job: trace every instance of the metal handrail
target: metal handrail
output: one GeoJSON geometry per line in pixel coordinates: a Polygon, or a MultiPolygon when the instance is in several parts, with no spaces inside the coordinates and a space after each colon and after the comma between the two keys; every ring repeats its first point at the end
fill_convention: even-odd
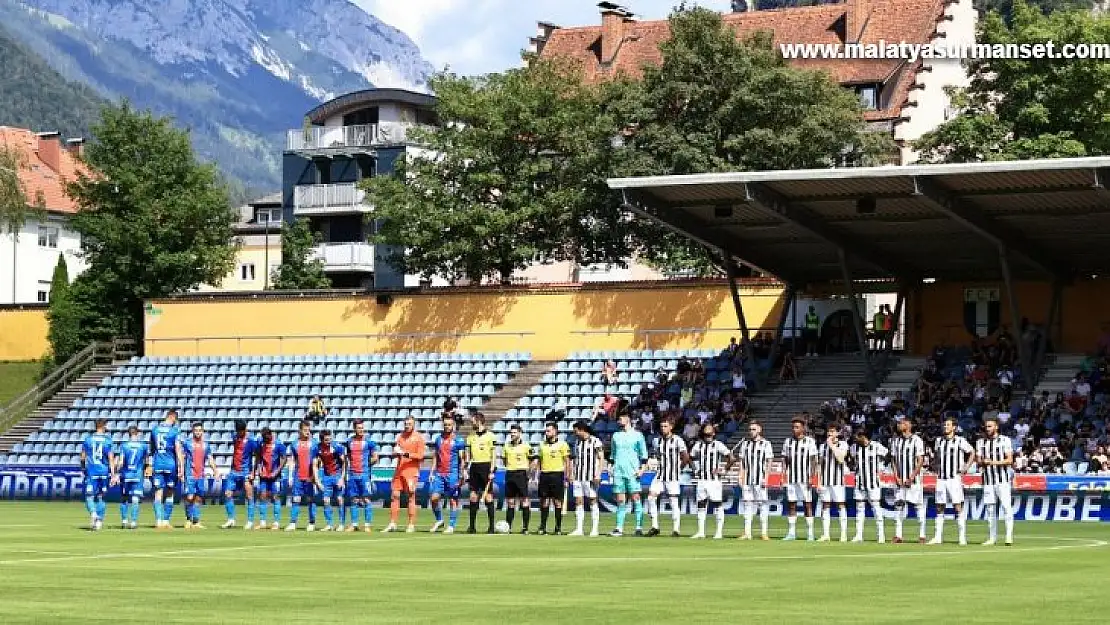
{"type": "Polygon", "coordinates": [[[23,419],[42,403],[51,397],[67,384],[84,373],[96,360],[112,353],[112,345],[107,343],[94,342],[84,348],[34,386],[10,401],[0,408],[0,432],[6,431],[23,419]]]}

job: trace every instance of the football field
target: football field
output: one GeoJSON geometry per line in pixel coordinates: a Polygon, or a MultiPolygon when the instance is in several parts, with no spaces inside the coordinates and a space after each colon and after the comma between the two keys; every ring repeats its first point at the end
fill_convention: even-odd
{"type": "MultiPolygon", "coordinates": [[[[549,536],[427,535],[427,517],[417,534],[327,534],[215,529],[224,520],[222,506],[208,506],[203,512],[207,530],[154,532],[149,504],[145,503],[139,531],[118,530],[118,508],[110,504],[105,529],[97,534],[84,529],[87,519],[82,503],[2,502],[0,512],[0,623],[372,623],[470,623],[845,622],[1105,622],[1106,571],[1110,569],[1110,532],[1100,524],[1018,522],[1015,547],[981,547],[986,529],[980,522],[969,526],[970,547],[942,546],[740,541],[734,538],[743,521],[731,515],[724,541],[695,541],[688,538],[577,538],[549,536]]],[[[375,509],[375,526],[384,526],[388,512],[375,509]]],[[[693,532],[695,518],[683,517],[684,534],[693,532]]],[[[955,541],[955,522],[948,523],[947,539],[955,541]]],[[[916,536],[917,523],[909,520],[906,534],[916,536]]],[[[772,534],[781,537],[785,523],[775,523],[772,534]]],[[[605,517],[601,530],[611,529],[611,518],[605,517]]],[[[179,505],[174,522],[184,519],[179,505]]],[[[564,523],[573,530],[573,514],[564,523]]]]}

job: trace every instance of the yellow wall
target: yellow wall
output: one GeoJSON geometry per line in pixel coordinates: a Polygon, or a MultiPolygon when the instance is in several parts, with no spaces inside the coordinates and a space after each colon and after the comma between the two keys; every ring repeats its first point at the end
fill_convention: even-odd
{"type": "Polygon", "coordinates": [[[46,355],[49,349],[47,340],[48,324],[46,317],[46,308],[15,309],[8,308],[0,309],[0,361],[11,360],[15,361],[36,360],[46,355]]]}
{"type": "Polygon", "coordinates": [[[266,285],[265,281],[267,262],[272,266],[280,265],[281,259],[281,246],[277,236],[272,234],[273,241],[271,243],[267,258],[266,245],[244,246],[238,250],[233,268],[218,286],[202,286],[201,291],[262,291],[266,285]],[[255,275],[253,280],[242,280],[241,268],[242,264],[253,264],[255,268],[255,275]]]}
{"type": "MultiPolygon", "coordinates": [[[[346,296],[329,299],[288,298],[229,301],[192,299],[156,301],[146,317],[146,354],[153,356],[178,355],[252,355],[421,351],[429,352],[530,351],[535,359],[561,359],[574,350],[636,349],[678,347],[724,347],[738,326],[727,285],[713,284],[627,288],[571,287],[562,289],[454,292],[446,290],[396,296],[391,306],[378,305],[374,296],[346,296]],[[455,334],[463,336],[407,337],[403,334],[455,334]],[[711,330],[694,333],[693,327],[711,330]]],[[[750,328],[774,328],[781,310],[783,289],[769,284],[741,289],[747,320],[750,328]]]]}

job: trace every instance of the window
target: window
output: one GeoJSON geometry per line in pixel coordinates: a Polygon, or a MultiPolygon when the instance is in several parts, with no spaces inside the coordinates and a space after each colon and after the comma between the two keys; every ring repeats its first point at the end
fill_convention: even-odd
{"type": "Polygon", "coordinates": [[[282,220],[282,210],[279,206],[274,208],[255,208],[254,222],[261,225],[272,224],[280,224],[282,220]]]}
{"type": "Polygon", "coordinates": [[[255,265],[252,263],[245,263],[240,265],[240,277],[241,281],[255,281],[255,265]]]}
{"type": "Polygon", "coordinates": [[[37,296],[37,302],[42,303],[47,303],[49,299],[50,282],[44,281],[39,281],[38,285],[37,296]]]}
{"type": "Polygon", "coordinates": [[[879,102],[879,87],[876,85],[864,85],[856,88],[856,92],[862,107],[866,110],[877,110],[879,102]]]}
{"type": "Polygon", "coordinates": [[[57,227],[47,226],[39,226],[38,233],[38,243],[39,247],[57,248],[58,246],[59,229],[57,227]]]}

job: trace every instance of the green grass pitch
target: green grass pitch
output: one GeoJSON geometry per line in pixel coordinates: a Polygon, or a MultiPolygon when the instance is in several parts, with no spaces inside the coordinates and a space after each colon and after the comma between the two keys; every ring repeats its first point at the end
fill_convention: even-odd
{"type": "MultiPolygon", "coordinates": [[[[979,522],[968,528],[972,546],[865,545],[737,541],[741,519],[729,517],[725,541],[694,541],[687,538],[578,538],[547,536],[427,535],[428,516],[417,534],[316,534],[213,529],[223,521],[222,506],[207,506],[203,513],[208,530],[155,533],[148,503],[137,531],[118,530],[118,508],[111,504],[104,531],[89,533],[82,503],[0,502],[0,623],[357,623],[648,623],[923,622],[934,623],[1105,622],[1106,571],[1110,569],[1110,533],[1104,525],[1070,523],[1017,523],[1015,547],[980,547],[986,528],[979,522]]],[[[376,509],[375,522],[380,529],[388,518],[385,510],[376,509]]],[[[693,531],[695,518],[684,516],[684,532],[693,531]]],[[[775,522],[772,535],[781,536],[785,523],[775,522]]],[[[954,542],[956,529],[950,521],[946,537],[954,542]]],[[[916,521],[908,521],[908,533],[916,536],[916,521]]],[[[180,526],[184,515],[178,505],[175,522],[180,526]]],[[[612,527],[608,516],[601,529],[612,527]]]]}

